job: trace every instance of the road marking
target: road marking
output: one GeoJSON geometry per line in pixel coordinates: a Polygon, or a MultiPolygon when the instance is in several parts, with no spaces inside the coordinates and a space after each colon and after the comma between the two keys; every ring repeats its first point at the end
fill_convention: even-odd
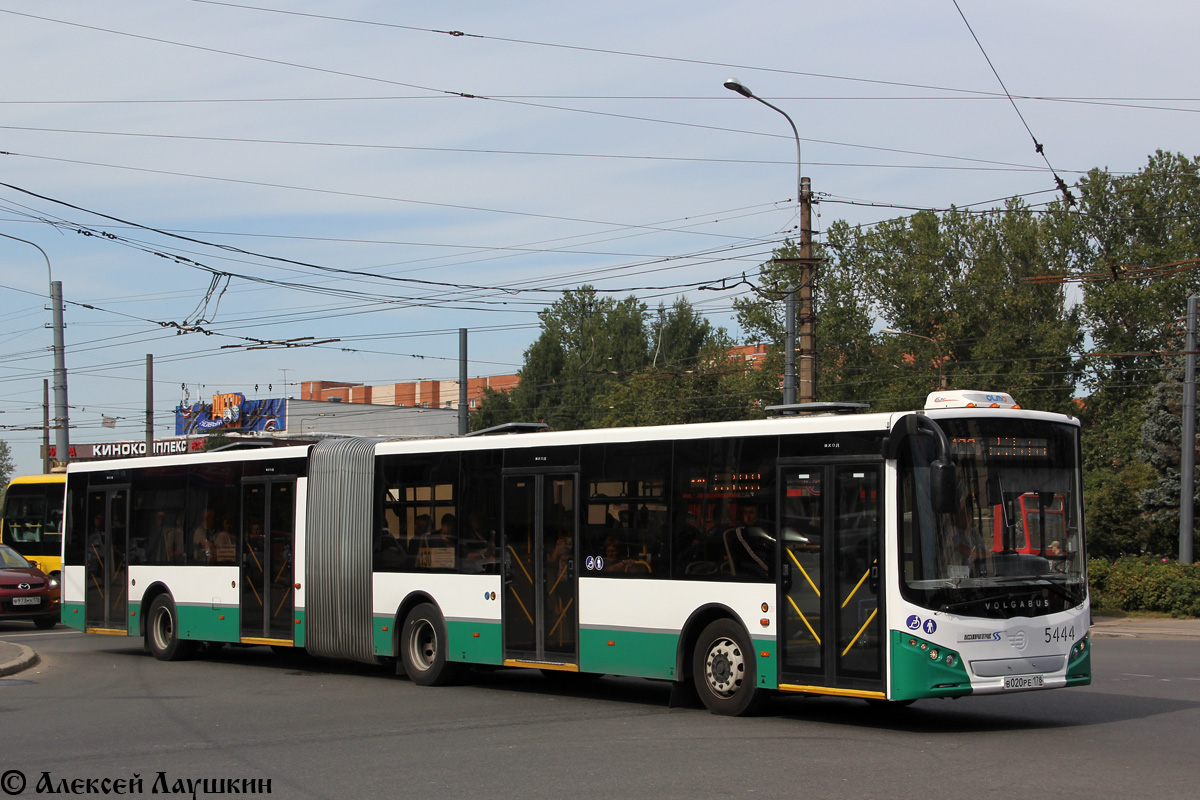
{"type": "Polygon", "coordinates": [[[1121,673],[1122,675],[1134,677],[1150,678],[1155,677],[1152,675],[1145,674],[1127,673],[1121,673]]]}

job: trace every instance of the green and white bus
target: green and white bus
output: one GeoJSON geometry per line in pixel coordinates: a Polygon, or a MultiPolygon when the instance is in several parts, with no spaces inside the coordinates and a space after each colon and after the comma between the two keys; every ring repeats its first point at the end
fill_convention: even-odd
{"type": "Polygon", "coordinates": [[[947,392],[931,395],[924,410],[905,413],[859,413],[835,404],[757,421],[563,432],[507,433],[427,440],[329,439],[310,445],[72,464],[68,474],[62,620],[83,631],[140,637],[160,660],[183,659],[202,642],[303,648],[316,655],[392,664],[420,685],[443,684],[470,665],[645,677],[693,686],[716,714],[747,714],[772,692],[831,695],[885,702],[1086,685],[1091,676],[1078,421],[1068,416],[1022,409],[1001,393],[947,392]],[[1014,541],[1026,508],[1039,502],[1059,515],[1052,541],[1014,541]]]}

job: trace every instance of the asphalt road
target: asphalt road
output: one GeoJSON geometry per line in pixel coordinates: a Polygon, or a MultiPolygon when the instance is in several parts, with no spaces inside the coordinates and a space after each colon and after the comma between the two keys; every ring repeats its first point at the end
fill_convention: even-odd
{"type": "Polygon", "coordinates": [[[31,797],[44,771],[54,780],[140,777],[147,796],[161,771],[173,787],[177,779],[270,779],[272,796],[286,798],[402,797],[407,798],[793,797],[833,798],[1030,797],[1147,798],[1196,796],[1200,778],[1197,733],[1200,729],[1200,641],[1095,638],[1093,686],[1077,689],[919,702],[908,709],[881,712],[857,700],[780,697],[755,719],[721,718],[699,709],[669,707],[667,685],[631,679],[552,681],[533,673],[504,669],[455,687],[422,688],[366,665],[280,658],[266,648],[227,648],[209,658],[181,663],[157,663],[132,639],[79,634],[64,628],[42,633],[16,623],[0,626],[0,638],[35,648],[42,659],[35,667],[0,680],[0,770],[4,789],[20,770],[31,797]]]}

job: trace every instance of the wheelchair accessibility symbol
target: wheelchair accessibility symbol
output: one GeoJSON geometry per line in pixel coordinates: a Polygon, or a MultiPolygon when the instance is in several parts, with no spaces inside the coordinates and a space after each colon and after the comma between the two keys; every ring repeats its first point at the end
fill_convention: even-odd
{"type": "Polygon", "coordinates": [[[920,617],[914,614],[907,618],[907,627],[911,630],[917,630],[921,628],[922,621],[920,617]]]}

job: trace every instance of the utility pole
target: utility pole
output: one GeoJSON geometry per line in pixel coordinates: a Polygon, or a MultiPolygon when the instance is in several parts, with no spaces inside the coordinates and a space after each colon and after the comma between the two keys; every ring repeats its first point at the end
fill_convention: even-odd
{"type": "Polygon", "coordinates": [[[469,422],[468,393],[467,389],[468,381],[468,330],[464,328],[459,328],[459,345],[460,349],[459,364],[459,392],[458,431],[459,435],[466,435],[469,431],[469,422]]]}
{"type": "Polygon", "coordinates": [[[53,345],[53,373],[55,404],[56,453],[54,458],[58,465],[65,466],[70,459],[69,436],[69,425],[67,399],[67,378],[65,364],[65,355],[62,286],[61,281],[53,281],[51,264],[45,251],[34,242],[0,232],[1,237],[28,244],[40,252],[46,263],[50,287],[50,296],[52,307],[53,345]]]}
{"type": "Polygon", "coordinates": [[[54,366],[53,371],[55,403],[56,449],[56,461],[64,467],[70,460],[68,407],[67,394],[67,378],[65,364],[65,354],[62,285],[60,281],[51,281],[51,288],[54,366]]]}
{"type": "Polygon", "coordinates": [[[802,176],[800,194],[801,228],[799,304],[798,312],[800,363],[799,390],[799,403],[816,402],[816,352],[815,331],[816,315],[813,306],[813,290],[814,262],[812,248],[812,195],[810,179],[802,176]]]}
{"type": "Polygon", "coordinates": [[[153,389],[153,354],[147,354],[146,359],[146,428],[145,432],[146,440],[146,450],[144,454],[148,457],[153,455],[154,432],[153,409],[154,396],[153,389]]]}
{"type": "Polygon", "coordinates": [[[49,395],[49,383],[48,379],[43,379],[43,473],[49,474],[51,470],[50,445],[50,438],[49,434],[50,426],[49,395]]]}
{"type": "Polygon", "coordinates": [[[799,188],[799,204],[801,221],[799,258],[774,258],[773,263],[783,266],[793,266],[799,269],[798,285],[789,286],[785,306],[785,322],[786,328],[784,385],[783,404],[811,403],[817,400],[816,349],[815,334],[816,314],[813,304],[814,271],[817,260],[813,256],[811,215],[813,202],[810,178],[801,177],[799,188]],[[800,360],[797,380],[797,350],[800,360]]]}
{"type": "Polygon", "coordinates": [[[1185,377],[1183,392],[1181,449],[1181,485],[1179,523],[1179,561],[1183,564],[1193,564],[1194,526],[1194,502],[1195,492],[1194,481],[1196,438],[1196,390],[1198,303],[1198,296],[1193,295],[1188,298],[1187,317],[1185,377]]]}

